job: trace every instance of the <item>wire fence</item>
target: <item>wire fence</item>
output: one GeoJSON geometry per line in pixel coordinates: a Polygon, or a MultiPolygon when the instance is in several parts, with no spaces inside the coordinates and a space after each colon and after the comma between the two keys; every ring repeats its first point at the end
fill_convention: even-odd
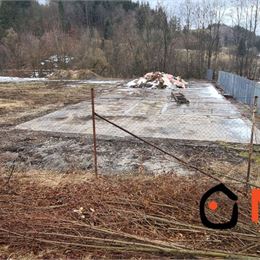
{"type": "MultiPolygon", "coordinates": [[[[226,159],[224,155],[209,143],[230,143],[249,144],[252,133],[252,124],[248,118],[241,118],[241,113],[230,102],[217,92],[215,88],[206,84],[200,89],[192,85],[186,90],[175,91],[184,93],[189,102],[185,104],[179,104],[171,96],[176,92],[169,90],[157,90],[118,88],[111,88],[103,91],[104,94],[92,99],[93,116],[95,128],[94,135],[94,148],[97,166],[96,171],[104,173],[130,172],[134,174],[151,173],[179,173],[188,174],[196,172],[220,182],[223,176],[220,172],[217,173],[207,168],[211,162],[220,157],[220,164],[226,159]],[[106,140],[106,145],[100,144],[106,140]]],[[[242,174],[237,180],[232,174],[224,175],[226,179],[234,180],[245,183],[247,163],[242,174]]],[[[254,127],[253,140],[257,145],[260,141],[260,132],[254,127]]],[[[225,150],[225,144],[222,148],[225,150]]]]}
{"type": "MultiPolygon", "coordinates": [[[[119,125],[125,128],[129,131],[141,137],[157,139],[191,140],[215,142],[219,141],[235,143],[249,143],[251,132],[251,121],[247,118],[242,116],[238,108],[225,98],[211,85],[204,84],[200,89],[196,86],[192,86],[186,90],[176,91],[176,93],[182,92],[188,100],[188,104],[178,104],[172,96],[173,91],[162,90],[131,89],[123,88],[115,89],[104,95],[99,96],[95,101],[96,111],[98,114],[119,125]]],[[[105,124],[102,120],[98,119],[100,125],[98,129],[98,135],[111,136],[124,138],[129,136],[124,132],[119,130],[110,125],[105,124]]],[[[257,133],[254,142],[259,142],[257,133]]]]}

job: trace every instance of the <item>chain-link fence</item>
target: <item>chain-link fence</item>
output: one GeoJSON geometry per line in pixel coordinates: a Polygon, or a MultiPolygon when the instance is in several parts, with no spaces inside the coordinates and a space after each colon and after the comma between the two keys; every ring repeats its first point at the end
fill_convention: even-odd
{"type": "MultiPolygon", "coordinates": [[[[221,95],[212,84],[200,82],[191,82],[188,88],[184,90],[152,89],[112,88],[104,90],[102,94],[97,96],[94,101],[97,145],[97,157],[98,171],[102,173],[114,173],[129,172],[134,174],[151,173],[174,173],[189,174],[194,171],[204,169],[202,173],[207,173],[206,168],[215,163],[229,163],[233,160],[244,161],[245,166],[244,175],[246,171],[246,164],[247,156],[245,147],[249,144],[252,132],[252,122],[240,113],[239,107],[221,95]],[[245,151],[244,155],[238,153],[230,152],[227,147],[241,145],[241,151],[245,151]],[[179,93],[185,98],[186,102],[178,102],[179,93]]],[[[260,141],[260,131],[254,128],[253,142],[258,145],[260,141]]]]}

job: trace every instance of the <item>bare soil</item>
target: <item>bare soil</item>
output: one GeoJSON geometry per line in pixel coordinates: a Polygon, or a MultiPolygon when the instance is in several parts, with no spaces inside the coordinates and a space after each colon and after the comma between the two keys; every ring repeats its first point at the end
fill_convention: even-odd
{"type": "MultiPolygon", "coordinates": [[[[29,169],[46,170],[50,170],[59,172],[86,171],[93,169],[93,161],[92,156],[93,142],[91,137],[70,135],[68,134],[38,132],[18,130],[2,130],[0,138],[0,163],[2,167],[8,170],[14,163],[17,171],[25,171],[29,169]]],[[[97,139],[97,150],[99,170],[104,174],[112,174],[138,173],[141,171],[148,174],[169,173],[175,171],[178,166],[173,158],[169,157],[139,141],[130,138],[125,140],[107,139],[97,139]]],[[[188,161],[192,164],[205,169],[211,168],[217,171],[220,165],[222,173],[229,172],[231,168],[238,169],[242,175],[241,177],[245,176],[246,170],[246,157],[243,152],[245,147],[241,146],[218,144],[211,144],[200,142],[189,142],[170,140],[158,140],[152,142],[162,148],[188,161]],[[226,170],[222,169],[225,164],[226,170]]],[[[190,172],[183,165],[183,173],[190,172]]],[[[257,164],[253,165],[253,172],[260,168],[254,168],[257,164]]]]}

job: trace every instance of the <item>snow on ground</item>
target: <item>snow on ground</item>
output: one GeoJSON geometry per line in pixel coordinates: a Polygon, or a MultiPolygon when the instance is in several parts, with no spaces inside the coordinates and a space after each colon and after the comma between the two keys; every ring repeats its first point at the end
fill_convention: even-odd
{"type": "Polygon", "coordinates": [[[26,78],[14,77],[10,77],[0,76],[0,83],[3,82],[21,82],[36,81],[44,81],[48,79],[44,78],[26,78]]]}
{"type": "Polygon", "coordinates": [[[50,80],[46,78],[28,78],[14,77],[10,77],[0,76],[0,83],[9,82],[21,82],[38,81],[54,81],[52,82],[58,81],[71,82],[75,82],[78,84],[86,83],[91,84],[112,84],[110,85],[121,83],[124,81],[122,80],[85,80],[50,80]]]}
{"type": "Polygon", "coordinates": [[[121,83],[124,81],[122,80],[84,80],[82,81],[81,79],[80,83],[84,83],[95,84],[116,84],[121,83]]]}

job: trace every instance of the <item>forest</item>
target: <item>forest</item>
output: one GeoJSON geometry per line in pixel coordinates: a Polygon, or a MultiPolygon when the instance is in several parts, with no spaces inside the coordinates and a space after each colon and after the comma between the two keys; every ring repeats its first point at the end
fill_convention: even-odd
{"type": "Polygon", "coordinates": [[[259,61],[260,39],[257,35],[258,24],[259,0],[236,0],[232,2],[232,7],[228,7],[229,2],[220,0],[205,1],[187,0],[182,1],[178,8],[170,11],[168,6],[162,4],[152,8],[148,2],[120,1],[63,1],[51,0],[44,5],[34,0],[28,1],[0,1],[0,71],[17,70],[27,70],[36,71],[41,76],[46,71],[51,71],[57,69],[89,69],[100,75],[108,77],[124,77],[128,78],[143,74],[149,71],[163,71],[188,78],[204,78],[206,73],[207,69],[231,71],[251,79],[260,79],[259,61]],[[232,25],[226,25],[226,17],[230,16],[229,12],[231,12],[232,25]]]}

